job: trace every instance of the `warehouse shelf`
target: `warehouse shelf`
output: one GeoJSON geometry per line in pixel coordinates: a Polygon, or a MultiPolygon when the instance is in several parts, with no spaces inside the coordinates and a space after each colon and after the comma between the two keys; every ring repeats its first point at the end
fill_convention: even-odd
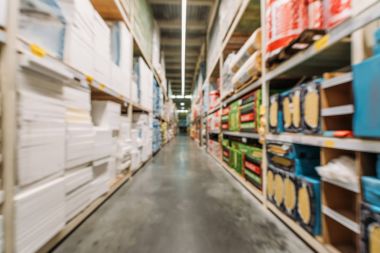
{"type": "Polygon", "coordinates": [[[354,105],[350,104],[352,105],[346,105],[333,107],[322,109],[321,110],[321,116],[325,117],[329,116],[333,116],[344,115],[353,114],[354,112],[354,105]]]}
{"type": "Polygon", "coordinates": [[[330,184],[332,184],[345,189],[355,193],[360,193],[360,188],[358,184],[347,183],[340,181],[326,178],[322,178],[322,181],[326,182],[330,184]]]}
{"type": "Polygon", "coordinates": [[[221,133],[220,130],[212,130],[207,133],[211,134],[220,134],[221,133]]]}
{"type": "Polygon", "coordinates": [[[267,201],[266,204],[267,208],[282,221],[301,238],[310,246],[317,252],[322,253],[329,253],[330,251],[318,239],[314,237],[305,230],[296,222],[290,218],[285,214],[278,209],[275,205],[267,201]]]}
{"type": "Polygon", "coordinates": [[[261,78],[257,80],[256,81],[249,85],[245,88],[239,91],[230,97],[229,97],[223,101],[223,105],[225,106],[230,103],[238,99],[244,95],[256,89],[260,88],[262,83],[262,79],[261,78]]]}
{"type": "Polygon", "coordinates": [[[351,72],[344,74],[334,78],[330,79],[324,80],[321,86],[321,88],[326,89],[331,88],[338,85],[348,83],[352,81],[353,80],[353,76],[351,72]]]}
{"type": "Polygon", "coordinates": [[[99,13],[105,20],[114,20],[123,21],[126,25],[131,33],[133,37],[134,42],[137,46],[138,50],[141,54],[147,64],[152,71],[155,78],[161,88],[163,94],[166,102],[168,99],[166,88],[163,84],[161,79],[158,74],[157,70],[147,56],[146,52],[144,51],[140,41],[139,41],[126,13],[124,8],[125,8],[123,1],[117,0],[106,1],[100,0],[91,0],[95,8],[99,13]]]}
{"type": "Polygon", "coordinates": [[[249,0],[242,0],[242,1],[236,15],[233,19],[231,24],[225,24],[222,26],[229,27],[223,40],[220,48],[217,49],[217,53],[215,58],[211,64],[209,69],[208,67],[207,69],[206,80],[209,80],[216,67],[218,66],[218,62],[220,58],[223,54],[223,52],[232,36],[235,30],[238,26],[244,14],[248,8],[251,1],[249,0]]]}
{"type": "Polygon", "coordinates": [[[329,217],[357,234],[360,234],[360,225],[356,222],[354,221],[355,215],[352,213],[348,212],[344,210],[336,211],[328,207],[323,205],[322,208],[322,212],[329,217]]]}
{"type": "Polygon", "coordinates": [[[239,137],[254,139],[259,139],[260,137],[261,136],[257,133],[240,132],[223,131],[224,136],[225,135],[239,137]]]}
{"type": "Polygon", "coordinates": [[[264,202],[264,197],[261,191],[256,188],[251,184],[247,181],[246,181],[244,177],[239,174],[234,170],[232,169],[220,159],[215,156],[211,153],[208,152],[213,159],[223,168],[234,178],[258,200],[261,202],[264,202]]]}
{"type": "Polygon", "coordinates": [[[338,43],[343,39],[364,26],[380,18],[380,2],[378,1],[375,3],[366,9],[366,10],[351,18],[334,28],[310,47],[304,51],[297,54],[285,62],[279,65],[274,69],[266,73],[265,81],[269,81],[281,77],[298,77],[308,75],[319,75],[325,72],[338,70],[337,69],[351,64],[349,47],[343,45],[350,43],[338,43]]]}
{"type": "Polygon", "coordinates": [[[266,135],[266,140],[273,141],[279,141],[300,144],[315,146],[330,148],[346,150],[366,152],[373,153],[380,153],[380,142],[376,140],[372,140],[352,138],[334,138],[319,136],[308,135],[300,134],[284,133],[279,135],[271,134],[266,135]]]}

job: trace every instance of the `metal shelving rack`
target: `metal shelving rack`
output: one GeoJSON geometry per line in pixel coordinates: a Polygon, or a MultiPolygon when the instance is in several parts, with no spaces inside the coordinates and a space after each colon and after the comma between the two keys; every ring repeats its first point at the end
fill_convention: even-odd
{"type": "MultiPolygon", "coordinates": [[[[4,218],[4,247],[3,251],[7,253],[15,252],[14,203],[14,196],[16,188],[15,179],[17,148],[17,131],[16,112],[17,108],[16,79],[17,69],[20,63],[19,58],[25,64],[29,64],[35,69],[42,71],[54,70],[55,72],[68,74],[80,81],[88,84],[91,88],[91,92],[96,98],[115,101],[121,104],[124,112],[127,112],[129,120],[132,123],[132,116],[134,112],[143,112],[152,114],[152,111],[139,104],[133,102],[113,90],[106,84],[101,83],[86,74],[79,71],[66,64],[62,61],[46,54],[43,48],[38,48],[39,53],[36,53],[34,48],[24,40],[18,36],[19,0],[8,0],[7,11],[8,17],[6,30],[0,29],[0,69],[1,105],[2,109],[1,118],[2,139],[1,146],[1,162],[2,172],[1,176],[2,188],[0,191],[4,193],[1,212],[4,218]]],[[[119,188],[126,182],[134,176],[152,157],[138,168],[133,174],[130,170],[128,173],[119,175],[112,184],[107,194],[102,196],[94,201],[66,225],[61,231],[39,250],[39,252],[48,252],[79,225],[101,205],[119,188]]],[[[93,4],[100,8],[104,8],[109,12],[101,13],[103,18],[124,21],[131,32],[142,56],[145,60],[152,71],[161,88],[165,101],[169,100],[166,90],[151,62],[147,61],[147,57],[140,47],[131,25],[125,14],[123,4],[120,0],[104,1],[98,1],[92,0],[93,4]]]]}
{"type": "MultiPolygon", "coordinates": [[[[304,76],[316,76],[351,65],[352,52],[349,45],[356,42],[347,39],[356,31],[372,22],[380,19],[380,2],[378,1],[329,31],[307,49],[295,55],[271,70],[267,70],[263,60],[261,78],[246,87],[223,98],[219,107],[208,111],[208,115],[220,110],[228,104],[240,98],[251,91],[261,88],[265,113],[269,108],[269,92],[271,83],[275,82],[278,88],[279,81],[284,78],[300,78],[304,76]],[[327,60],[330,64],[325,64],[327,60]]],[[[223,135],[229,136],[285,142],[316,146],[326,149],[333,149],[339,152],[351,152],[360,157],[362,153],[380,153],[380,140],[353,138],[337,138],[314,135],[285,133],[279,134],[270,134],[267,128],[265,136],[253,133],[222,131],[223,135]]],[[[323,242],[322,237],[315,237],[310,234],[266,199],[266,173],[268,165],[264,154],[262,165],[263,183],[263,191],[252,190],[253,186],[233,170],[219,158],[209,154],[221,167],[225,169],[270,211],[288,226],[317,252],[346,252],[347,248],[343,246],[342,248],[331,245],[328,241],[323,242]]],[[[210,64],[211,68],[207,70],[206,80],[210,79],[216,71],[217,62],[223,65],[223,52],[247,9],[250,1],[242,1],[237,14],[231,24],[226,24],[229,29],[226,36],[218,50],[219,54],[219,60],[210,64]]],[[[336,211],[323,204],[321,208],[323,214],[334,220],[357,234],[359,230],[359,224],[336,211]]],[[[344,189],[353,193],[360,199],[360,186],[358,187],[322,178],[320,184],[328,184],[344,189]]],[[[324,82],[321,88],[327,88],[352,81],[352,73],[347,74],[324,82]]],[[[265,0],[260,0],[260,13],[255,14],[261,16],[261,26],[264,32],[266,28],[265,15],[265,0]]],[[[348,108],[333,108],[343,113],[352,110],[348,108]]],[[[263,154],[267,153],[265,141],[263,147],[263,154]]],[[[262,36],[262,44],[266,45],[265,36],[262,36]]],[[[261,58],[266,59],[264,49],[261,58]]],[[[218,76],[222,77],[222,69],[218,76]]],[[[268,123],[268,114],[266,113],[266,118],[268,123]]]]}

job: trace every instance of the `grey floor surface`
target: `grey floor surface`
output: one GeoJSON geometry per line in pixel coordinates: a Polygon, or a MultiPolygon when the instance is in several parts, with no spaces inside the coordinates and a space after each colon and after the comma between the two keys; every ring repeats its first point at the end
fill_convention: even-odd
{"type": "Polygon", "coordinates": [[[266,210],[223,169],[191,140],[186,137],[178,137],[166,146],[130,181],[122,187],[115,194],[53,251],[57,253],[75,252],[108,253],[120,252],[139,253],[259,253],[265,252],[272,253],[308,253],[312,251],[284,225],[266,210]]]}

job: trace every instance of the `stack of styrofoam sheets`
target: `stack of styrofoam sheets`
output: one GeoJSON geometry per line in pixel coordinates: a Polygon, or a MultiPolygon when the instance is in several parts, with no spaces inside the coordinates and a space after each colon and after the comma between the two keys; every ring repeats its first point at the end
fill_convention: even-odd
{"type": "Polygon", "coordinates": [[[95,36],[95,30],[94,26],[95,20],[95,10],[89,0],[60,0],[60,4],[62,7],[67,24],[66,29],[65,38],[64,61],[76,69],[88,75],[94,76],[95,56],[93,45],[95,36]]]}
{"type": "Polygon", "coordinates": [[[127,98],[130,98],[131,94],[131,84],[133,65],[133,38],[130,32],[126,26],[123,22],[116,22],[111,24],[112,44],[111,48],[112,50],[113,60],[111,76],[112,78],[112,88],[127,98]]]}
{"type": "Polygon", "coordinates": [[[95,127],[95,143],[94,150],[93,155],[94,153],[93,159],[96,160],[106,157],[110,156],[116,152],[116,145],[115,140],[112,136],[112,130],[108,128],[100,127],[95,127]]]}
{"type": "Polygon", "coordinates": [[[0,27],[4,27],[6,26],[7,12],[7,0],[0,0],[0,27]]]}
{"type": "Polygon", "coordinates": [[[139,65],[135,68],[137,72],[138,78],[138,84],[140,91],[140,103],[145,107],[151,110],[153,109],[153,74],[150,68],[148,67],[143,58],[139,57],[137,60],[137,65],[139,65]]]}
{"type": "Polygon", "coordinates": [[[113,159],[111,157],[107,157],[93,162],[93,166],[94,180],[90,183],[91,191],[90,197],[92,201],[104,194],[108,192],[109,188],[110,172],[110,170],[113,170],[112,166],[115,166],[114,163],[113,159]]]}
{"type": "Polygon", "coordinates": [[[2,215],[0,215],[0,246],[1,252],[3,252],[4,246],[4,216],[2,215]]]}
{"type": "Polygon", "coordinates": [[[153,66],[155,69],[159,69],[160,67],[160,29],[157,23],[158,22],[154,22],[153,32],[152,47],[152,62],[153,66]]]}
{"type": "Polygon", "coordinates": [[[131,152],[131,171],[133,172],[137,170],[141,165],[142,161],[141,160],[141,155],[139,149],[135,148],[133,148],[131,152]]]}
{"type": "Polygon", "coordinates": [[[111,86],[112,81],[111,74],[112,65],[111,56],[111,33],[109,28],[105,22],[98,13],[94,10],[94,37],[93,46],[95,55],[94,68],[94,78],[101,83],[106,85],[111,86]]]}
{"type": "Polygon", "coordinates": [[[91,181],[94,178],[92,166],[91,166],[79,167],[66,172],[64,177],[65,189],[65,193],[68,194],[75,190],[81,186],[91,181]]]}
{"type": "Polygon", "coordinates": [[[96,126],[107,127],[108,127],[112,130],[119,130],[120,126],[121,105],[117,103],[110,101],[92,101],[92,110],[91,112],[93,121],[96,126]]]}
{"type": "Polygon", "coordinates": [[[93,189],[91,185],[92,181],[81,186],[75,190],[66,195],[65,200],[66,198],[65,209],[65,221],[67,222],[69,221],[77,215],[84,209],[92,202],[91,194],[92,194],[93,189]]]}
{"type": "Polygon", "coordinates": [[[93,158],[93,152],[95,136],[95,133],[91,118],[91,100],[89,88],[81,87],[77,83],[77,86],[70,86],[68,85],[63,88],[66,110],[66,163],[65,168],[67,169],[91,162],[93,158]]]}
{"type": "MultiPolygon", "coordinates": [[[[24,0],[20,2],[19,30],[19,35],[30,43],[38,45],[51,55],[60,58],[62,58],[64,44],[63,39],[65,32],[65,25],[61,7],[56,0],[45,1],[41,0],[24,0]]],[[[4,21],[7,8],[4,6],[6,2],[5,0],[1,0],[0,3],[0,27],[4,21]]]]}
{"type": "Polygon", "coordinates": [[[131,159],[131,154],[132,147],[131,143],[133,143],[129,140],[125,140],[123,141],[119,141],[118,144],[118,151],[116,157],[116,170],[118,171],[122,171],[127,169],[130,167],[131,159]]]}
{"type": "Polygon", "coordinates": [[[26,189],[16,195],[14,199],[15,215],[14,226],[15,224],[15,252],[35,252],[46,243],[64,227],[65,221],[65,188],[63,179],[62,177],[30,189],[26,189]]]}
{"type": "Polygon", "coordinates": [[[45,76],[32,71],[20,70],[17,75],[17,87],[19,98],[18,109],[18,143],[17,147],[18,151],[17,168],[17,181],[19,185],[27,185],[38,181],[54,174],[63,174],[65,155],[65,110],[62,98],[62,83],[58,80],[54,80],[45,76]]]}

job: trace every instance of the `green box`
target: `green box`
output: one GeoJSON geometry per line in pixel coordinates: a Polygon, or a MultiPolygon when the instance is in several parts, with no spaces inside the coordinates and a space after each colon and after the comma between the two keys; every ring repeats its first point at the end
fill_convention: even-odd
{"type": "Polygon", "coordinates": [[[240,108],[241,100],[239,100],[234,102],[230,105],[229,120],[229,130],[232,131],[239,131],[240,129],[240,108]]]}

